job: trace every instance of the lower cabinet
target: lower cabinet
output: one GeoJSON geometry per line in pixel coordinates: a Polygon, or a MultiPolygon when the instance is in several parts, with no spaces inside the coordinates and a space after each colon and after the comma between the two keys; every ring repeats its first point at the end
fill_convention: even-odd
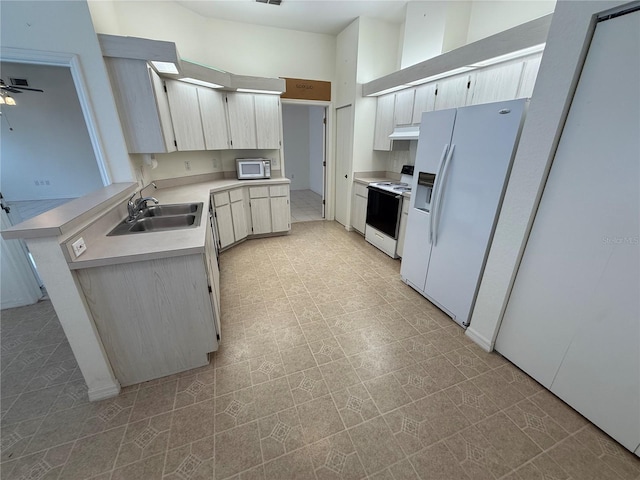
{"type": "Polygon", "coordinates": [[[217,294],[220,285],[213,270],[217,270],[217,262],[211,261],[211,255],[204,253],[77,270],[77,276],[114,373],[121,385],[126,386],[192,369],[208,364],[208,353],[218,349],[219,321],[219,304],[217,294]]]}
{"type": "Polygon", "coordinates": [[[289,185],[277,185],[271,186],[249,187],[250,206],[252,225],[252,234],[264,234],[276,232],[282,232],[290,230],[290,212],[289,189],[289,185]]]}
{"type": "Polygon", "coordinates": [[[410,197],[403,197],[402,208],[397,244],[396,252],[399,257],[403,257],[403,250],[405,239],[408,218],[408,214],[410,201],[410,197]]]}
{"type": "Polygon", "coordinates": [[[354,198],[352,212],[352,225],[354,229],[363,234],[365,233],[368,192],[367,186],[358,183],[354,183],[354,198]]]}
{"type": "Polygon", "coordinates": [[[290,231],[290,212],[289,189],[288,185],[269,186],[272,230],[274,232],[290,231]]]}
{"type": "Polygon", "coordinates": [[[248,231],[243,188],[238,188],[232,190],[215,193],[211,196],[215,214],[220,247],[222,249],[247,237],[248,231]]]}

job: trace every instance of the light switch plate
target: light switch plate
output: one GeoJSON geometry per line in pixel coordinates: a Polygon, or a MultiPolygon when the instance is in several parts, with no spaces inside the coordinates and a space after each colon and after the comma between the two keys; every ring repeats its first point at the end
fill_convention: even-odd
{"type": "Polygon", "coordinates": [[[87,248],[84,240],[81,236],[79,239],[72,243],[72,246],[75,256],[78,257],[83,253],[85,252],[87,248]]]}

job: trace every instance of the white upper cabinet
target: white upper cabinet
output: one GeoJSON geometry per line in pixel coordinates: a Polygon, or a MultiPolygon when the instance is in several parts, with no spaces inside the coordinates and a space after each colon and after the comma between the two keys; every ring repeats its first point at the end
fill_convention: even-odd
{"type": "Polygon", "coordinates": [[[377,106],[375,122],[374,143],[373,150],[391,150],[391,141],[388,136],[393,132],[394,126],[395,93],[392,93],[377,97],[377,106]]]}
{"type": "Polygon", "coordinates": [[[197,87],[186,83],[167,79],[165,83],[167,91],[177,147],[178,151],[205,150],[205,143],[201,116],[198,97],[197,87]]]}
{"type": "Polygon", "coordinates": [[[280,134],[281,116],[279,96],[273,95],[254,95],[256,132],[256,143],[258,149],[279,149],[281,145],[280,134]]]}
{"type": "Polygon", "coordinates": [[[533,90],[542,58],[541,54],[535,57],[527,59],[524,63],[524,67],[520,84],[519,89],[517,94],[517,98],[527,98],[532,96],[533,90]]]}
{"type": "Polygon", "coordinates": [[[414,102],[415,89],[405,89],[397,92],[395,96],[394,125],[408,125],[412,123],[413,116],[414,102]]]}
{"type": "Polygon", "coordinates": [[[129,153],[162,153],[175,151],[173,129],[167,99],[162,80],[154,71],[150,69],[144,60],[139,60],[122,58],[104,57],[111,84],[129,153]]]}
{"type": "Polygon", "coordinates": [[[470,80],[469,75],[465,74],[456,76],[443,80],[438,81],[434,109],[437,110],[467,106],[467,97],[470,80]]]}
{"type": "Polygon", "coordinates": [[[471,75],[471,85],[467,104],[472,105],[515,99],[518,89],[523,69],[523,62],[515,62],[504,65],[499,65],[481,69],[471,75]]]}
{"type": "Polygon", "coordinates": [[[230,147],[225,108],[224,94],[208,88],[197,88],[198,99],[200,112],[204,134],[205,148],[208,150],[228,149],[230,147]]]}
{"type": "Polygon", "coordinates": [[[435,109],[436,90],[437,86],[434,82],[429,84],[421,85],[415,89],[414,105],[413,106],[412,124],[420,124],[422,113],[432,111],[435,109]]]}

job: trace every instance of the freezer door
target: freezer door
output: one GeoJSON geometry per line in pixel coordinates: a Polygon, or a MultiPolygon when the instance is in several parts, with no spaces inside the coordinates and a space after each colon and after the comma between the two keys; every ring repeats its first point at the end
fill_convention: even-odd
{"type": "Polygon", "coordinates": [[[401,269],[401,277],[413,287],[423,293],[424,289],[431,248],[429,229],[430,223],[430,215],[431,189],[424,185],[417,185],[421,173],[436,174],[440,164],[445,146],[450,145],[456,114],[456,109],[451,109],[424,113],[422,118],[412,185],[412,194],[410,203],[401,269]]]}
{"type": "Polygon", "coordinates": [[[521,123],[526,105],[525,99],[466,107],[458,109],[451,143],[453,152],[443,170],[433,225],[435,240],[431,253],[425,287],[426,295],[452,314],[457,322],[466,327],[468,323],[492,235],[519,135],[521,123]]]}

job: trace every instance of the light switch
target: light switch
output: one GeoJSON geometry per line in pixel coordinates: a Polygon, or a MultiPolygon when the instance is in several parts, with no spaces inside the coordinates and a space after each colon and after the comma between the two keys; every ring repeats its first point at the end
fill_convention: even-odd
{"type": "Polygon", "coordinates": [[[83,253],[85,252],[87,248],[84,240],[81,236],[79,239],[72,243],[72,247],[76,257],[78,257],[83,253]]]}

